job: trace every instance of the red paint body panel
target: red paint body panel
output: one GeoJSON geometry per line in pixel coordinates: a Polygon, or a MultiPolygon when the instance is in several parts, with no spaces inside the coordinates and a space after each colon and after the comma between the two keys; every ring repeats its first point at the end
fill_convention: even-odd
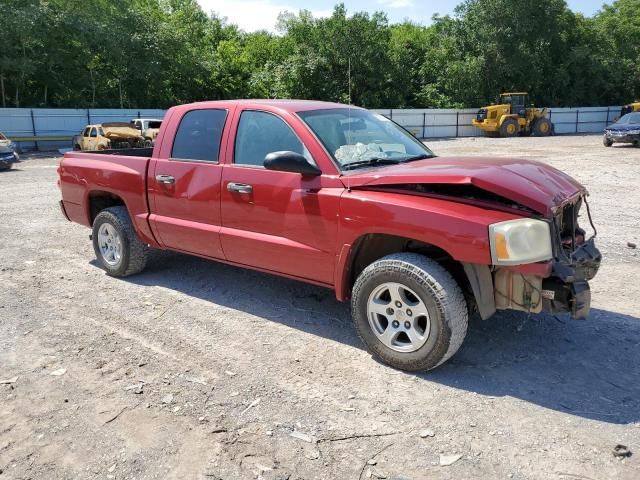
{"type": "MultiPolygon", "coordinates": [[[[363,235],[379,233],[405,237],[437,246],[459,261],[487,265],[491,263],[487,225],[520,217],[524,214],[457,202],[455,200],[374,190],[378,187],[408,184],[469,184],[515,201],[548,217],[559,204],[585,192],[584,187],[556,169],[537,162],[470,158],[436,158],[399,165],[347,172],[343,175],[315,136],[295,113],[303,110],[346,107],[339,104],[303,101],[268,101],[245,100],[200,103],[175,107],[167,111],[151,158],[90,153],[66,153],[59,167],[60,184],[65,210],[72,221],[91,226],[89,200],[92,195],[107,194],[121,198],[129,211],[138,235],[154,247],[171,249],[248,267],[335,288],[338,299],[348,298],[347,276],[354,246],[363,235]],[[234,141],[240,116],[244,110],[268,111],[282,118],[302,141],[324,174],[314,177],[233,164],[234,141]],[[228,113],[221,142],[218,162],[184,161],[170,158],[174,137],[183,116],[189,111],[202,108],[225,109],[228,113]],[[226,186],[231,182],[252,185],[252,193],[229,192],[226,186]],[[157,183],[155,176],[172,175],[176,182],[171,185],[157,183]]],[[[522,272],[548,276],[551,264],[545,262],[509,268],[522,272]]]]}
{"type": "Polygon", "coordinates": [[[65,208],[72,221],[91,227],[90,205],[89,198],[90,194],[108,193],[121,198],[124,202],[130,214],[137,232],[143,241],[154,246],[159,246],[156,241],[146,220],[149,209],[147,201],[146,186],[147,170],[149,159],[145,157],[138,157],[69,152],[64,157],[59,168],[60,186],[65,208]]]}
{"type": "Polygon", "coordinates": [[[344,181],[350,188],[406,184],[469,184],[517,202],[545,216],[551,216],[557,206],[586,192],[585,188],[571,177],[547,164],[526,160],[470,157],[437,157],[437,158],[351,173],[345,176],[344,181]]]}
{"type": "MultiPolygon", "coordinates": [[[[222,175],[226,143],[228,136],[228,128],[223,131],[218,163],[170,159],[174,138],[183,115],[197,107],[182,111],[176,107],[163,123],[167,124],[157,151],[151,161],[148,179],[148,194],[150,205],[149,223],[163,247],[218,259],[225,259],[220,240],[221,216],[220,218],[220,183],[222,175]],[[156,181],[156,175],[171,175],[175,180],[174,184],[163,184],[156,181]]],[[[227,125],[235,109],[231,103],[217,108],[227,111],[227,125]]],[[[211,108],[201,103],[198,108],[211,108]]]]}

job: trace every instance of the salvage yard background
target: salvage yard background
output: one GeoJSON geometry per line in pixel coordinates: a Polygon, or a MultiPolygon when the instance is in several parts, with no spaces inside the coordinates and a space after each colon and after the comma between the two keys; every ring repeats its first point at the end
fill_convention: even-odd
{"type": "Polygon", "coordinates": [[[177,254],[160,256],[143,274],[125,279],[110,278],[96,265],[87,229],[64,221],[57,207],[56,169],[59,157],[30,156],[14,170],[0,173],[0,282],[0,477],[61,479],[184,478],[225,479],[400,479],[633,480],[640,478],[640,258],[627,243],[640,243],[640,149],[627,146],[604,148],[598,135],[507,139],[469,138],[428,142],[438,155],[517,156],[547,161],[587,185],[604,261],[592,285],[593,309],[588,321],[572,321],[564,315],[530,316],[509,311],[472,325],[460,353],[433,373],[404,374],[373,361],[360,344],[349,321],[348,307],[336,301],[331,291],[276,277],[177,254]],[[629,447],[634,456],[620,461],[611,452],[618,443],[629,447]]]}
{"type": "MultiPolygon", "coordinates": [[[[35,136],[46,137],[69,136],[68,140],[59,141],[19,142],[21,150],[47,150],[71,147],[71,137],[78,134],[88,124],[107,122],[127,122],[135,118],[163,118],[166,111],[159,109],[61,109],[0,108],[0,131],[10,138],[35,136]]],[[[470,125],[478,110],[474,109],[378,109],[374,111],[384,115],[403,126],[420,138],[437,138],[486,136],[481,130],[470,125]]],[[[554,124],[556,134],[598,133],[620,116],[621,106],[552,108],[549,117],[554,124]]]]}

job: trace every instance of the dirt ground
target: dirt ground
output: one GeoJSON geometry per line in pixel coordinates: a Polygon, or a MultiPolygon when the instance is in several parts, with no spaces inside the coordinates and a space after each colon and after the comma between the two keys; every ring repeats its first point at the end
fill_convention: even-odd
{"type": "Polygon", "coordinates": [[[604,262],[592,285],[593,309],[588,321],[573,321],[566,317],[501,313],[487,321],[473,323],[460,353],[436,371],[419,375],[402,373],[375,362],[358,341],[350,323],[348,307],[336,301],[332,291],[173,253],[154,261],[144,274],[124,280],[107,277],[96,265],[87,229],[64,220],[57,208],[56,168],[59,158],[29,158],[12,171],[0,173],[0,382],[0,456],[0,479],[124,478],[293,479],[552,479],[640,479],[640,264],[638,254],[626,242],[640,243],[640,149],[622,146],[604,149],[599,135],[549,138],[440,140],[427,143],[440,155],[494,155],[543,159],[587,184],[604,262]],[[627,445],[634,455],[620,461],[611,452],[617,444],[627,445]]]}

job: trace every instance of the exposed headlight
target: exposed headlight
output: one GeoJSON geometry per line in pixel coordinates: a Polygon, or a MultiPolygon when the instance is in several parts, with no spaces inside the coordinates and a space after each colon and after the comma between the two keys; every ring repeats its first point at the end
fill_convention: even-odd
{"type": "Polygon", "coordinates": [[[549,223],[534,219],[517,219],[489,225],[489,230],[492,264],[497,265],[516,265],[548,260],[552,258],[552,249],[550,229],[549,223]]]}

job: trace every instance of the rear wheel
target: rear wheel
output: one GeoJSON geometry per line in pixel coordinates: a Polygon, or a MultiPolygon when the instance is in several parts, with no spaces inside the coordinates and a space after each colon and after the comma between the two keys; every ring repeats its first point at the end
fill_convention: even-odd
{"type": "Polygon", "coordinates": [[[542,117],[535,121],[533,131],[536,136],[549,136],[552,131],[552,125],[550,121],[546,118],[542,117]]]}
{"type": "Polygon", "coordinates": [[[148,247],[139,239],[134,229],[126,208],[122,206],[115,206],[101,211],[96,217],[93,224],[93,245],[96,256],[102,267],[109,275],[116,277],[124,277],[138,273],[144,269],[146,265],[149,251],[148,247]]]}
{"type": "Polygon", "coordinates": [[[613,145],[613,141],[609,138],[606,136],[604,136],[603,139],[603,145],[606,147],[610,147],[613,145]]]}
{"type": "Polygon", "coordinates": [[[467,305],[460,287],[447,271],[436,262],[421,255],[412,253],[400,253],[387,256],[371,264],[360,274],[354,286],[351,304],[353,319],[356,331],[371,353],[381,361],[395,368],[410,371],[428,370],[436,367],[450,358],[460,347],[466,334],[468,321],[467,305]]]}
{"type": "Polygon", "coordinates": [[[516,120],[512,118],[507,118],[502,124],[500,128],[500,137],[512,137],[516,136],[519,132],[519,125],[516,120]]]}
{"type": "Polygon", "coordinates": [[[73,144],[73,150],[76,151],[81,151],[81,148],[79,144],[75,144],[74,146],[73,144]]]}

